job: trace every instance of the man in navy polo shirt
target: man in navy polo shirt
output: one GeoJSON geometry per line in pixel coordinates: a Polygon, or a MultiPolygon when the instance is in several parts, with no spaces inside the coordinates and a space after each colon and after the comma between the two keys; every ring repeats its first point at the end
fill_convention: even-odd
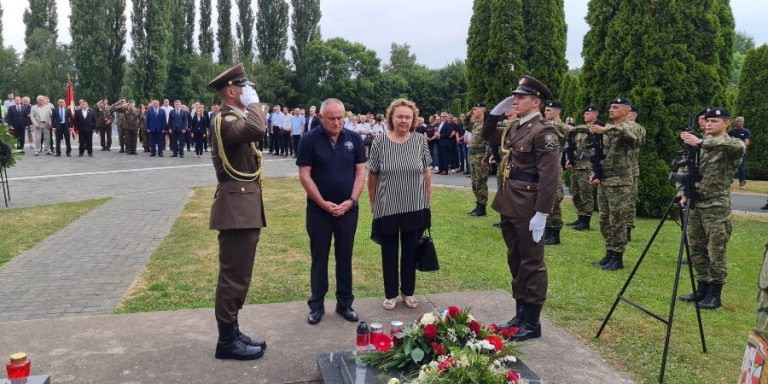
{"type": "Polygon", "coordinates": [[[306,226],[309,237],[312,261],[311,270],[311,296],[308,301],[309,308],[308,323],[313,325],[320,322],[324,313],[324,297],[328,290],[328,261],[331,242],[333,237],[336,266],[336,312],[348,321],[356,322],[359,318],[351,306],[354,298],[352,291],[352,251],[358,219],[358,199],[362,191],[366,169],[365,147],[359,135],[344,127],[344,105],[340,100],[331,98],[324,101],[320,108],[321,129],[310,130],[300,141],[297,159],[300,181],[308,196],[307,205],[306,226]]]}
{"type": "MultiPolygon", "coordinates": [[[[728,132],[729,136],[739,139],[748,147],[750,143],[751,135],[750,131],[744,127],[744,116],[739,116],[735,119],[736,127],[728,132]]],[[[746,150],[740,162],[738,170],[739,185],[741,190],[744,190],[746,183],[746,165],[747,155],[746,150]]]]}

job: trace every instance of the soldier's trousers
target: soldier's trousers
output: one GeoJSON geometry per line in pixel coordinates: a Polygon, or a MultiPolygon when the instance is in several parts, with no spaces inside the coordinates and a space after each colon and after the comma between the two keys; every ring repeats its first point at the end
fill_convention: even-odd
{"type": "Polygon", "coordinates": [[[690,211],[687,233],[691,260],[697,281],[724,284],[726,279],[727,273],[726,248],[732,231],[730,206],[715,206],[703,208],[695,208],[690,211]]]}
{"type": "Polygon", "coordinates": [[[501,215],[501,230],[507,249],[507,261],[513,279],[512,284],[512,291],[514,299],[521,299],[530,304],[545,304],[548,282],[548,274],[544,259],[544,241],[534,243],[530,229],[529,231],[530,218],[513,218],[501,215]]]}
{"type": "Polygon", "coordinates": [[[244,304],[251,280],[255,256],[256,247],[259,241],[260,229],[234,229],[232,230],[220,230],[218,235],[219,249],[219,272],[215,300],[215,315],[217,320],[228,323],[236,322],[238,313],[244,304]]]}
{"type": "Polygon", "coordinates": [[[600,184],[597,189],[597,198],[599,210],[600,224],[600,229],[605,241],[605,249],[623,254],[627,243],[627,231],[629,212],[631,208],[630,200],[632,185],[618,186],[605,186],[600,184]]]}
{"type": "Polygon", "coordinates": [[[112,142],[112,138],[111,125],[110,126],[104,127],[98,127],[98,130],[100,138],[100,144],[103,149],[109,149],[111,146],[112,142]]]}
{"type": "Polygon", "coordinates": [[[633,179],[632,191],[632,195],[630,199],[631,205],[630,215],[628,221],[628,227],[635,228],[636,208],[639,189],[639,176],[635,176],[633,179]]]}
{"type": "Polygon", "coordinates": [[[589,175],[592,171],[589,169],[573,169],[572,172],[570,190],[573,202],[579,216],[591,216],[594,211],[594,186],[589,183],[589,175]]]}
{"type": "Polygon", "coordinates": [[[558,229],[562,228],[563,224],[562,216],[561,203],[564,198],[564,191],[562,182],[559,182],[556,191],[555,198],[551,212],[546,221],[546,227],[558,229]]]}
{"type": "Polygon", "coordinates": [[[488,188],[487,184],[488,178],[488,164],[483,164],[483,159],[485,156],[485,152],[483,149],[482,153],[475,153],[476,150],[471,150],[470,157],[472,189],[478,204],[486,205],[488,200],[488,188]]]}
{"type": "Polygon", "coordinates": [[[144,152],[149,152],[150,148],[149,136],[147,130],[143,129],[139,131],[139,137],[141,141],[143,146],[144,152]]]}
{"type": "Polygon", "coordinates": [[[117,127],[118,139],[119,144],[121,148],[121,149],[126,145],[125,140],[125,130],[122,125],[118,125],[117,127]]]}
{"type": "Polygon", "coordinates": [[[124,129],[124,142],[125,148],[127,153],[136,153],[137,141],[137,130],[124,129]]]}

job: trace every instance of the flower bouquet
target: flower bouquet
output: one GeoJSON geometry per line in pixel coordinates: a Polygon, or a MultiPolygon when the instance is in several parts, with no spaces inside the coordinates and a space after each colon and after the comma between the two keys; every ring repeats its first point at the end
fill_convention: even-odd
{"type": "MultiPolygon", "coordinates": [[[[517,372],[509,369],[508,365],[517,361],[520,352],[516,345],[506,340],[517,331],[514,328],[502,331],[496,325],[484,326],[474,319],[468,309],[461,309],[455,306],[450,306],[445,310],[426,313],[413,323],[404,325],[402,332],[395,334],[392,339],[385,335],[371,341],[377,350],[362,356],[363,361],[382,370],[401,369],[413,376],[412,383],[429,384],[470,382],[487,383],[524,383],[517,372]]],[[[399,379],[394,379],[389,382],[399,383],[399,379]]]]}

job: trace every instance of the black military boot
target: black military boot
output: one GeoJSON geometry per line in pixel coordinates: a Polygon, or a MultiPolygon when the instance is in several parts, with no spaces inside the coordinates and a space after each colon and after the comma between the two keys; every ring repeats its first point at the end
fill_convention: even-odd
{"type": "Polygon", "coordinates": [[[476,206],[475,207],[472,211],[468,212],[468,215],[472,216],[473,215],[477,212],[481,205],[480,203],[476,202],[476,206]]]}
{"type": "Polygon", "coordinates": [[[768,202],[765,202],[767,203],[763,206],[759,208],[762,210],[768,210],[768,202]]]}
{"type": "Polygon", "coordinates": [[[525,311],[525,303],[523,299],[515,299],[516,303],[515,313],[516,311],[515,317],[500,327],[500,329],[504,330],[513,327],[519,327],[522,321],[525,311]]]}
{"type": "Polygon", "coordinates": [[[486,216],[486,206],[481,204],[478,204],[477,210],[473,213],[470,213],[470,216],[477,217],[486,216]]]}
{"type": "Polygon", "coordinates": [[[624,268],[623,261],[623,254],[618,252],[612,251],[612,257],[606,264],[601,267],[603,270],[610,271],[616,270],[624,268]]]}
{"type": "Polygon", "coordinates": [[[544,240],[544,244],[547,245],[556,245],[560,244],[560,237],[559,237],[561,229],[559,228],[550,228],[549,237],[548,237],[544,240]]]}
{"type": "Polygon", "coordinates": [[[263,351],[267,349],[267,344],[265,340],[252,339],[240,331],[238,322],[236,320],[234,324],[235,329],[236,337],[240,339],[243,343],[247,345],[260,347],[263,351]]]}
{"type": "Polygon", "coordinates": [[[218,321],[219,337],[216,348],[215,358],[220,359],[247,360],[252,360],[257,359],[263,356],[264,351],[261,347],[249,345],[243,342],[237,335],[235,324],[218,321]]]}
{"type": "Polygon", "coordinates": [[[582,219],[582,217],[583,216],[579,215],[576,220],[575,220],[571,222],[565,224],[569,226],[574,226],[580,223],[582,219]]]}
{"type": "Polygon", "coordinates": [[[608,263],[608,261],[612,259],[612,256],[613,252],[609,250],[608,250],[603,258],[591,262],[591,264],[597,266],[602,267],[608,263]]]}
{"type": "Polygon", "coordinates": [[[699,307],[703,309],[718,309],[721,305],[721,293],[723,285],[722,283],[710,283],[708,291],[706,295],[702,300],[698,302],[699,307]]]}
{"type": "Polygon", "coordinates": [[[709,283],[701,281],[698,281],[697,284],[696,291],[690,294],[681,296],[678,298],[682,301],[687,302],[697,302],[703,300],[707,293],[709,288],[709,283]]]}
{"type": "Polygon", "coordinates": [[[581,231],[590,229],[590,226],[591,216],[579,216],[579,223],[573,226],[573,229],[581,231]]]}
{"type": "Polygon", "coordinates": [[[627,227],[627,240],[628,242],[631,241],[631,237],[632,227],[627,227]]]}
{"type": "Polygon", "coordinates": [[[122,146],[121,144],[119,153],[125,153],[125,148],[123,144],[122,146]]]}
{"type": "Polygon", "coordinates": [[[525,310],[523,314],[523,321],[520,323],[518,332],[510,337],[510,340],[518,342],[541,337],[541,333],[540,314],[543,306],[539,304],[533,304],[525,303],[525,310]]]}

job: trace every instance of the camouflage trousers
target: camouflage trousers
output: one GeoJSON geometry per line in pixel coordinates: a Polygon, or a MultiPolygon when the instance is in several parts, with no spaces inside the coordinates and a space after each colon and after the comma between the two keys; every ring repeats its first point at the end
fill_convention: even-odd
{"type": "Polygon", "coordinates": [[[117,125],[118,139],[119,144],[122,149],[126,144],[126,139],[125,141],[126,136],[124,127],[121,125],[117,125]]]}
{"type": "Polygon", "coordinates": [[[691,210],[688,223],[687,234],[691,260],[697,281],[711,283],[724,284],[727,274],[726,248],[732,231],[730,206],[714,206],[703,208],[699,207],[691,210]]]}
{"type": "Polygon", "coordinates": [[[570,191],[572,195],[573,203],[579,216],[591,216],[594,211],[594,186],[590,184],[588,178],[591,173],[591,169],[573,169],[572,171],[570,191]]]}
{"type": "Polygon", "coordinates": [[[634,228],[635,226],[636,209],[638,193],[639,183],[639,176],[633,177],[632,194],[630,201],[632,206],[629,217],[628,222],[628,227],[634,228]]]}
{"type": "Polygon", "coordinates": [[[563,224],[562,216],[561,203],[564,198],[564,191],[562,182],[559,182],[556,191],[555,198],[552,209],[549,216],[547,217],[546,226],[547,227],[558,229],[562,228],[563,224]]]}
{"type": "Polygon", "coordinates": [[[605,186],[600,184],[597,189],[597,200],[599,211],[599,221],[601,233],[605,241],[605,249],[623,254],[627,243],[627,229],[629,213],[632,206],[630,202],[632,185],[616,186],[605,186]]]}
{"type": "Polygon", "coordinates": [[[488,188],[487,184],[489,171],[487,162],[484,166],[483,164],[483,160],[485,156],[485,152],[479,153],[475,153],[471,151],[470,155],[471,173],[472,189],[478,204],[486,205],[488,200],[488,188]]]}
{"type": "Polygon", "coordinates": [[[759,288],[757,316],[755,331],[765,338],[768,336],[768,243],[766,243],[766,248],[763,262],[759,278],[759,288]]]}

